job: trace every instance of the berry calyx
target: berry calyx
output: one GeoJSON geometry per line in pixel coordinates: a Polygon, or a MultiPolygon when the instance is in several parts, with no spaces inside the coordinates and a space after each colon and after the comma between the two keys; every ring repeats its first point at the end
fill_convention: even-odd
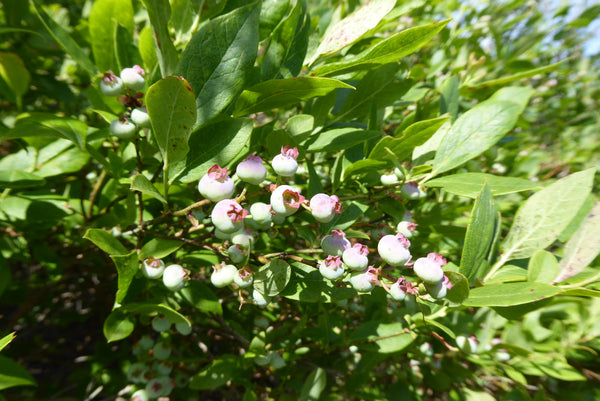
{"type": "Polygon", "coordinates": [[[330,255],[324,260],[319,263],[319,270],[322,276],[330,280],[335,280],[341,277],[344,273],[344,267],[340,256],[332,256],[330,255]]]}
{"type": "Polygon", "coordinates": [[[257,185],[261,183],[266,179],[267,171],[260,157],[255,155],[249,155],[246,160],[239,163],[236,169],[236,173],[241,180],[247,182],[251,184],[257,185]]]}
{"type": "Polygon", "coordinates": [[[368,247],[362,244],[357,243],[350,247],[345,249],[342,254],[342,258],[346,266],[350,269],[356,271],[364,271],[368,266],[368,258],[367,256],[369,253],[368,247]]]}
{"type": "Polygon", "coordinates": [[[339,199],[336,195],[329,196],[329,195],[323,193],[319,193],[312,197],[309,203],[311,209],[311,213],[316,220],[322,223],[328,223],[334,218],[335,214],[340,214],[340,210],[341,206],[339,199]]]}
{"type": "Polygon", "coordinates": [[[336,229],[337,230],[332,230],[332,234],[324,237],[321,242],[321,246],[325,254],[330,255],[338,256],[342,256],[344,251],[351,246],[350,241],[346,239],[346,235],[342,230],[336,229]]]}
{"type": "Polygon", "coordinates": [[[233,180],[227,175],[227,168],[222,168],[217,164],[216,164],[209,168],[207,172],[200,180],[198,184],[198,190],[204,197],[214,202],[218,202],[225,199],[231,198],[235,189],[233,180]]]}
{"type": "Polygon", "coordinates": [[[253,283],[253,274],[252,269],[248,266],[247,266],[237,271],[235,275],[234,273],[233,282],[241,288],[245,288],[251,286],[253,283]]]}
{"type": "Polygon", "coordinates": [[[297,212],[301,205],[305,201],[305,197],[301,195],[299,191],[288,185],[281,185],[272,192],[270,199],[270,203],[273,211],[282,216],[289,216],[297,212]]]}
{"type": "Polygon", "coordinates": [[[411,257],[409,249],[410,245],[410,241],[402,234],[395,235],[387,235],[381,238],[378,244],[378,252],[381,258],[387,263],[393,266],[400,266],[404,265],[409,261],[411,257]]]}
{"type": "Polygon", "coordinates": [[[434,253],[429,253],[426,258],[420,258],[415,261],[413,267],[415,274],[425,282],[429,284],[436,284],[443,280],[444,274],[442,267],[446,264],[446,260],[441,255],[434,253]]]}
{"type": "Polygon", "coordinates": [[[397,227],[397,231],[402,234],[408,239],[412,238],[417,227],[417,224],[412,222],[404,221],[402,221],[398,223],[397,227]]]}
{"type": "Polygon", "coordinates": [[[298,164],[296,160],[299,154],[296,147],[292,148],[286,146],[282,148],[280,154],[275,156],[271,163],[274,170],[279,176],[286,177],[290,177],[294,175],[298,169],[298,164]]]}

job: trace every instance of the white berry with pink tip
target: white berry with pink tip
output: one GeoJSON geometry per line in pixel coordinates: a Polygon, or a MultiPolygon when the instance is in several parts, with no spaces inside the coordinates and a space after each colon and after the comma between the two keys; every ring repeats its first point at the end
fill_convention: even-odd
{"type": "Polygon", "coordinates": [[[324,260],[319,263],[319,270],[322,276],[330,280],[336,280],[341,277],[344,273],[344,266],[340,257],[338,256],[332,256],[330,255],[324,260]]]}
{"type": "Polygon", "coordinates": [[[135,91],[142,90],[145,86],[145,78],[144,80],[145,71],[138,65],[133,66],[135,67],[130,68],[126,68],[121,71],[120,76],[122,82],[124,87],[129,88],[135,91]]]}
{"type": "Polygon", "coordinates": [[[316,220],[322,223],[327,223],[331,221],[336,214],[340,214],[340,210],[341,206],[339,199],[336,195],[329,196],[328,194],[320,193],[313,196],[310,200],[309,204],[311,209],[311,213],[316,220]]]}
{"type": "Polygon", "coordinates": [[[414,262],[413,269],[416,275],[426,283],[431,284],[438,284],[444,277],[444,273],[442,267],[446,264],[446,260],[441,255],[434,253],[429,253],[426,258],[419,258],[414,262]]]}
{"type": "Polygon", "coordinates": [[[233,181],[227,174],[227,168],[222,168],[217,164],[211,166],[205,175],[201,178],[198,184],[198,190],[204,197],[214,202],[218,202],[225,199],[231,198],[235,190],[233,181]]]}
{"type": "Polygon", "coordinates": [[[276,212],[278,215],[289,216],[297,212],[305,200],[305,197],[301,195],[299,191],[288,185],[280,185],[279,187],[275,188],[270,197],[270,203],[272,210],[276,212]]]}
{"type": "Polygon", "coordinates": [[[115,75],[115,74],[111,72],[106,72],[100,82],[100,89],[103,94],[107,96],[117,96],[123,93],[123,84],[120,78],[115,75]]]}
{"type": "Polygon", "coordinates": [[[223,233],[228,234],[232,234],[242,228],[244,219],[248,212],[244,209],[236,202],[230,199],[226,199],[218,202],[213,209],[211,216],[211,220],[214,226],[223,233]]]}
{"type": "Polygon", "coordinates": [[[410,241],[402,234],[398,234],[396,235],[387,235],[382,238],[381,239],[378,244],[378,252],[381,258],[387,263],[393,266],[401,266],[406,264],[410,260],[411,256],[409,249],[410,245],[410,241]]]}
{"type": "Polygon", "coordinates": [[[368,247],[362,244],[357,243],[350,247],[344,250],[342,254],[342,258],[346,266],[350,269],[354,271],[364,271],[368,266],[368,258],[367,256],[369,253],[368,247]]]}
{"type": "Polygon", "coordinates": [[[294,175],[298,169],[297,158],[299,154],[296,147],[292,148],[286,146],[282,148],[280,154],[275,156],[271,163],[274,170],[279,176],[290,177],[294,175]]]}
{"type": "Polygon", "coordinates": [[[342,230],[336,229],[337,230],[332,230],[332,234],[324,237],[321,242],[321,246],[324,253],[328,255],[341,256],[346,249],[351,247],[351,243],[346,239],[346,235],[342,230]]]}
{"type": "Polygon", "coordinates": [[[239,163],[236,169],[236,173],[241,180],[255,185],[261,184],[266,178],[267,172],[262,160],[259,156],[253,155],[249,155],[246,160],[239,163]]]}

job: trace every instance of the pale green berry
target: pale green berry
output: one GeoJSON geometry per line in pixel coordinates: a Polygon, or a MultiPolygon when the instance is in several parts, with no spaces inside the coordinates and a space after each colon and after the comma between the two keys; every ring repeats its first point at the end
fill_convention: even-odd
{"type": "Polygon", "coordinates": [[[163,283],[166,287],[172,291],[179,291],[185,284],[187,275],[187,271],[181,266],[177,264],[173,264],[165,268],[163,275],[163,283]]]}
{"type": "Polygon", "coordinates": [[[169,346],[162,342],[157,342],[154,346],[152,350],[152,354],[155,359],[160,360],[164,360],[168,359],[171,354],[172,350],[169,346]]]}
{"type": "Polygon", "coordinates": [[[151,325],[153,329],[158,332],[162,332],[167,331],[169,330],[171,326],[171,322],[163,316],[158,316],[154,318],[153,317],[151,325]]]}
{"type": "Polygon", "coordinates": [[[213,266],[213,272],[211,275],[211,282],[214,286],[218,288],[222,288],[229,285],[234,282],[234,277],[238,271],[236,267],[232,265],[227,264],[223,263],[219,264],[213,266]]]}
{"type": "Polygon", "coordinates": [[[142,263],[142,272],[144,276],[150,279],[158,279],[162,277],[165,267],[165,263],[161,260],[150,256],[142,263]]]}
{"type": "Polygon", "coordinates": [[[175,324],[175,327],[178,332],[183,335],[186,336],[192,333],[192,329],[191,325],[186,322],[180,322],[175,324]]]}
{"type": "Polygon", "coordinates": [[[110,126],[110,130],[112,134],[122,139],[131,140],[135,138],[137,130],[137,126],[125,118],[121,118],[115,120],[111,122],[110,126]]]}

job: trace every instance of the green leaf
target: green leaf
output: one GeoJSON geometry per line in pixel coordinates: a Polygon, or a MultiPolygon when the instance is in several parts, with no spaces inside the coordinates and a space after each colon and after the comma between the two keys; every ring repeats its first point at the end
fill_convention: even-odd
{"type": "Polygon", "coordinates": [[[381,161],[377,160],[368,159],[364,159],[353,163],[347,167],[344,171],[343,175],[345,178],[350,177],[354,175],[376,171],[384,169],[388,167],[388,162],[381,161]]]}
{"type": "Polygon", "coordinates": [[[457,272],[451,271],[446,271],[444,274],[449,280],[452,286],[452,288],[448,290],[446,297],[448,300],[455,304],[461,304],[468,298],[470,290],[469,289],[469,283],[466,277],[462,274],[457,272]]]}
{"type": "Polygon", "coordinates": [[[167,204],[167,202],[164,198],[151,182],[142,174],[136,174],[132,179],[130,188],[133,190],[139,191],[145,194],[153,197],[158,200],[164,204],[167,204]]]}
{"type": "Polygon", "coordinates": [[[336,286],[322,276],[317,269],[308,265],[298,262],[292,262],[293,270],[292,276],[288,285],[280,295],[286,298],[298,301],[314,303],[319,302],[329,303],[351,298],[357,295],[356,289],[336,286]]]}
{"type": "Polygon", "coordinates": [[[447,24],[449,20],[438,22],[408,29],[393,35],[377,43],[358,55],[352,58],[347,58],[342,61],[334,63],[329,63],[316,68],[312,73],[319,76],[338,75],[359,69],[368,69],[374,66],[395,62],[401,58],[410,54],[422,47],[437,35],[447,24]]]}
{"type": "Polygon", "coordinates": [[[283,260],[279,259],[275,259],[262,266],[256,271],[254,273],[254,289],[266,296],[273,296],[277,295],[284,290],[290,280],[292,270],[289,264],[283,260]]]}
{"type": "Polygon", "coordinates": [[[527,88],[507,87],[499,90],[487,100],[480,103],[459,117],[442,140],[435,156],[432,174],[436,175],[455,168],[479,155],[492,146],[514,127],[520,115],[523,111],[533,93],[532,89],[527,88]]]}
{"type": "Polygon", "coordinates": [[[445,80],[440,90],[441,97],[440,98],[440,114],[443,114],[447,113],[451,115],[453,120],[458,116],[459,104],[459,81],[456,75],[453,75],[445,80]]]}
{"type": "Polygon", "coordinates": [[[46,182],[44,178],[34,174],[19,170],[0,170],[0,188],[17,188],[38,187],[42,187],[46,182]]]}
{"type": "Polygon", "coordinates": [[[88,125],[86,123],[78,120],[66,117],[62,117],[49,113],[33,112],[31,113],[25,113],[19,116],[13,129],[0,134],[0,139],[6,140],[10,139],[30,137],[39,137],[62,138],[69,140],[76,144],[80,149],[84,149],[88,125]]]}
{"type": "Polygon", "coordinates": [[[126,315],[121,307],[112,311],[106,319],[103,326],[103,332],[108,343],[121,340],[128,337],[133,331],[135,327],[135,322],[127,314],[126,315]]]}
{"type": "Polygon", "coordinates": [[[90,39],[95,62],[99,70],[102,72],[112,71],[116,73],[120,72],[114,50],[115,48],[115,37],[114,33],[117,25],[120,24],[130,32],[134,32],[134,22],[133,20],[134,12],[131,1],[111,0],[98,0],[93,3],[89,18],[89,25],[90,39]]]}
{"type": "Polygon", "coordinates": [[[479,195],[484,185],[487,185],[493,196],[495,196],[524,191],[540,189],[540,184],[529,180],[512,177],[505,177],[482,173],[459,173],[426,181],[426,187],[439,187],[449,193],[474,199],[479,195]]]}
{"type": "Polygon", "coordinates": [[[413,150],[418,146],[423,144],[436,133],[436,131],[451,117],[440,117],[430,120],[426,120],[413,124],[406,129],[400,137],[396,138],[389,136],[382,138],[375,146],[369,155],[369,159],[376,160],[386,160],[391,161],[396,160],[399,162],[410,161],[413,150]]]}
{"type": "Polygon", "coordinates": [[[466,84],[467,87],[472,88],[479,88],[495,86],[500,85],[505,85],[508,83],[519,80],[532,77],[536,75],[545,73],[553,70],[566,61],[567,59],[545,66],[525,71],[515,74],[504,77],[473,84],[470,82],[466,84]]]}
{"type": "Polygon", "coordinates": [[[476,279],[483,278],[487,273],[487,259],[495,236],[496,228],[496,206],[491,192],[487,184],[484,185],[479,196],[475,201],[468,226],[463,246],[459,272],[466,276],[470,284],[474,283],[476,279]]]}
{"type": "Polygon", "coordinates": [[[151,71],[155,66],[158,62],[158,60],[154,41],[152,29],[150,25],[146,25],[140,32],[138,42],[139,52],[144,64],[146,71],[151,71]]]}
{"type": "Polygon", "coordinates": [[[239,155],[243,153],[249,141],[253,128],[253,119],[241,118],[239,119],[227,119],[204,127],[193,132],[189,141],[190,151],[187,158],[185,170],[179,179],[181,182],[186,183],[199,180],[208,170],[212,165],[217,164],[221,166],[225,166],[236,159],[239,155]]]}
{"type": "Polygon", "coordinates": [[[31,376],[27,370],[20,365],[9,358],[0,355],[0,390],[2,390],[17,386],[37,386],[35,379],[31,376]]]}
{"type": "Polygon", "coordinates": [[[120,70],[142,63],[138,55],[137,47],[134,46],[132,33],[120,24],[118,22],[115,26],[114,39],[114,51],[117,64],[120,70]]]}
{"type": "Polygon", "coordinates": [[[557,287],[542,283],[519,282],[517,283],[491,284],[476,288],[470,290],[469,298],[462,305],[472,307],[495,306],[508,306],[524,304],[545,299],[561,293],[563,290],[557,287]]]}
{"type": "Polygon", "coordinates": [[[396,2],[395,0],[373,0],[365,3],[349,15],[332,26],[328,28],[316,51],[309,64],[311,64],[321,55],[327,55],[335,52],[355,42],[370,30],[376,27],[381,20],[392,10],[396,2]]]}
{"type": "Polygon", "coordinates": [[[312,98],[326,95],[338,88],[353,88],[353,87],[335,79],[309,77],[295,77],[297,78],[278,79],[262,82],[244,90],[236,102],[233,115],[236,117],[242,116],[257,112],[270,110],[274,108],[284,108],[312,98]]]}
{"type": "Polygon", "coordinates": [[[218,297],[214,293],[211,288],[200,282],[192,279],[180,292],[184,299],[201,312],[209,314],[214,314],[219,316],[223,314],[222,307],[218,297]]]}
{"type": "Polygon", "coordinates": [[[383,323],[376,321],[369,321],[356,328],[349,336],[349,341],[354,344],[369,343],[375,343],[377,352],[383,354],[401,351],[407,347],[415,340],[416,336],[414,333],[408,333],[404,323],[400,322],[394,323],[383,323]]]}
{"type": "Polygon", "coordinates": [[[124,245],[123,245],[111,234],[101,229],[91,228],[93,229],[88,229],[83,238],[90,240],[93,243],[99,248],[110,255],[126,255],[128,252],[124,245]]]}
{"type": "Polygon", "coordinates": [[[32,0],[31,3],[33,6],[37,15],[44,26],[57,43],[83,68],[92,76],[96,75],[98,71],[95,64],[91,61],[83,49],[81,49],[77,43],[62,26],[49,17],[37,0],[32,0]]]}
{"type": "Polygon", "coordinates": [[[318,152],[339,151],[347,149],[359,143],[361,143],[373,138],[381,137],[384,134],[380,131],[371,131],[347,127],[349,128],[339,128],[321,132],[317,135],[315,135],[316,139],[306,147],[306,152],[318,152]]]}
{"type": "Polygon", "coordinates": [[[179,249],[183,245],[183,241],[165,239],[163,238],[153,238],[144,245],[141,250],[139,254],[139,260],[141,261],[151,256],[160,259],[168,256],[179,249]]]}
{"type": "Polygon", "coordinates": [[[16,336],[16,332],[13,332],[9,334],[0,339],[0,351],[2,351],[9,343],[13,341],[16,336]]]}
{"type": "Polygon", "coordinates": [[[534,253],[529,262],[528,267],[528,282],[548,283],[547,284],[551,283],[556,276],[559,270],[558,262],[555,256],[549,252],[542,250],[540,250],[534,253]]]}
{"type": "Polygon", "coordinates": [[[0,77],[4,80],[15,96],[20,98],[28,90],[31,77],[22,60],[17,54],[4,52],[0,52],[0,77]]]}
{"type": "Polygon", "coordinates": [[[160,303],[146,302],[141,303],[132,303],[122,306],[121,309],[125,312],[142,314],[152,316],[163,316],[173,324],[184,323],[191,324],[190,320],[186,317],[169,306],[160,303]]]}
{"type": "Polygon", "coordinates": [[[356,86],[356,90],[349,93],[340,111],[336,114],[335,121],[341,121],[347,119],[359,119],[369,114],[373,106],[377,109],[383,108],[392,104],[409,90],[414,83],[411,79],[405,79],[399,82],[396,76],[400,66],[396,63],[390,63],[369,71],[359,82],[356,86]]]}
{"type": "Polygon", "coordinates": [[[194,124],[196,120],[196,114],[194,109],[195,99],[192,89],[186,80],[180,77],[167,77],[153,84],[146,93],[146,106],[152,125],[154,137],[161,152],[164,163],[164,172],[171,182],[178,168],[171,169],[175,164],[184,160],[189,152],[188,141],[194,124]]]}
{"type": "Polygon", "coordinates": [[[560,272],[554,280],[555,283],[563,281],[578,274],[594,260],[600,252],[600,203],[597,199],[593,208],[565,246],[565,253],[559,264],[560,272]]]}
{"type": "Polygon", "coordinates": [[[535,251],[545,248],[554,242],[576,214],[590,192],[592,187],[595,169],[594,168],[573,174],[558,181],[531,196],[517,211],[513,224],[503,244],[504,252],[503,259],[508,260],[516,258],[525,258],[531,256],[535,251]]]}
{"type": "Polygon", "coordinates": [[[246,85],[249,80],[249,75],[254,66],[258,47],[258,20],[260,7],[254,3],[238,8],[230,13],[218,17],[205,24],[193,37],[184,51],[176,71],[188,80],[196,96],[197,118],[196,127],[204,126],[214,117],[226,108],[238,95],[246,85]]]}
{"type": "Polygon", "coordinates": [[[236,378],[239,369],[237,365],[237,357],[230,355],[221,355],[209,365],[204,368],[192,377],[189,384],[190,389],[195,390],[209,390],[217,388],[236,378]]]}
{"type": "Polygon", "coordinates": [[[310,373],[304,382],[301,391],[298,401],[318,401],[322,392],[325,388],[327,383],[327,378],[325,372],[322,368],[318,367],[310,373]]]}
{"type": "Polygon", "coordinates": [[[173,74],[176,69],[178,61],[178,54],[169,34],[169,29],[168,24],[171,11],[169,0],[143,0],[143,2],[148,14],[152,28],[157,60],[159,64],[162,77],[166,77],[173,74]]]}
{"type": "Polygon", "coordinates": [[[116,267],[118,275],[118,288],[116,296],[116,302],[121,303],[125,297],[133,279],[139,268],[138,256],[136,251],[132,251],[131,253],[124,255],[110,255],[116,267]]]}

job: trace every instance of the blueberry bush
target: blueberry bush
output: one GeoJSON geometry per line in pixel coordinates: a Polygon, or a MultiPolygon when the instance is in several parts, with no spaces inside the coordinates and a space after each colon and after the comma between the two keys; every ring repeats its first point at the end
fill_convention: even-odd
{"type": "Polygon", "coordinates": [[[596,168],[600,164],[599,55],[588,52],[587,28],[597,23],[600,6],[579,9],[570,3],[556,9],[534,1],[473,2],[406,0],[259,0],[82,0],[53,2],[2,0],[0,12],[0,86],[2,113],[0,124],[0,316],[0,400],[468,400],[598,399],[600,395],[600,206],[596,168]]]}

